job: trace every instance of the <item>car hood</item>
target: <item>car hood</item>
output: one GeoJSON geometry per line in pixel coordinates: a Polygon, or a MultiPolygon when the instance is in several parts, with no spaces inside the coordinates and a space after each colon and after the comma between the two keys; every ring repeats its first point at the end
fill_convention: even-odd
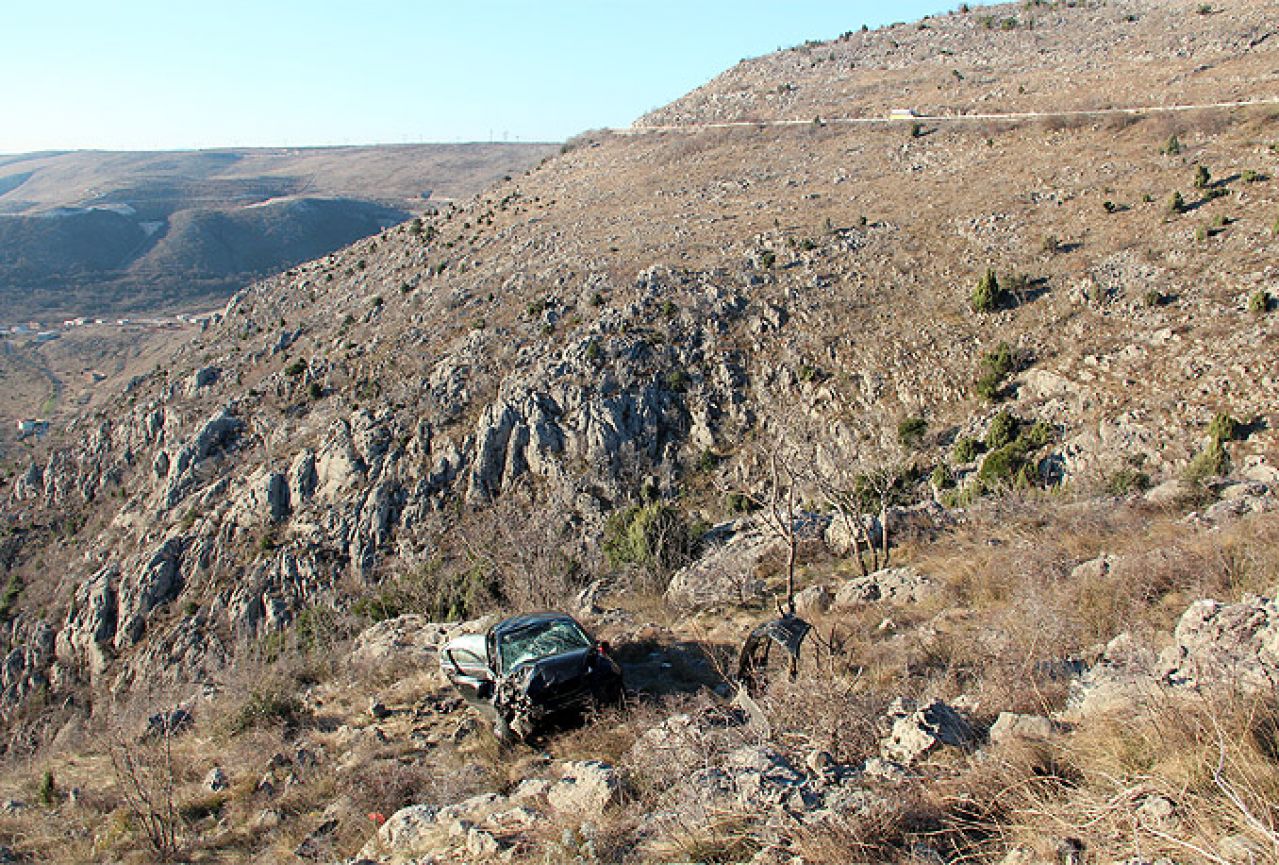
{"type": "Polygon", "coordinates": [[[558,654],[523,664],[509,675],[513,679],[525,683],[525,687],[530,690],[545,688],[556,689],[581,678],[589,665],[590,656],[595,652],[594,648],[583,648],[558,654]]]}

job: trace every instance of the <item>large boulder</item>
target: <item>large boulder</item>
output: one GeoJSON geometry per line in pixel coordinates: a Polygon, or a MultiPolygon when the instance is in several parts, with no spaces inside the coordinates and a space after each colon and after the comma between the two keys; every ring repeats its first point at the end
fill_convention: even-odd
{"type": "Polygon", "coordinates": [[[873,603],[894,603],[899,604],[918,603],[935,594],[938,586],[931,578],[911,568],[887,568],[868,575],[850,580],[839,586],[835,593],[834,602],[835,607],[850,607],[873,603]]]}
{"type": "Polygon", "coordinates": [[[567,762],[563,765],[560,778],[546,792],[547,799],[554,810],[577,819],[598,819],[609,805],[617,802],[621,789],[620,777],[613,767],[600,761],[591,760],[567,762]]]}
{"type": "Polygon", "coordinates": [[[494,622],[494,617],[490,616],[467,622],[432,622],[422,615],[409,614],[381,621],[364,630],[355,638],[350,656],[353,665],[366,669],[384,668],[389,665],[421,666],[434,662],[439,648],[455,636],[465,633],[481,633],[494,622]]]}
{"type": "Polygon", "coordinates": [[[1257,688],[1269,687],[1279,676],[1279,600],[1249,595],[1237,604],[1224,604],[1211,600],[1200,600],[1192,604],[1181,617],[1174,632],[1174,643],[1160,657],[1163,680],[1172,686],[1198,688],[1228,683],[1235,688],[1241,685],[1257,688]]]}
{"type": "Polygon", "coordinates": [[[748,526],[720,526],[712,534],[726,539],[712,547],[710,551],[695,562],[677,571],[670,580],[666,593],[667,600],[679,607],[698,608],[717,605],[742,603],[758,597],[764,592],[764,584],[755,575],[761,559],[782,547],[780,541],[748,526]]]}
{"type": "Polygon", "coordinates": [[[1022,742],[1044,742],[1056,737],[1060,731],[1060,726],[1049,718],[1044,716],[1001,712],[989,732],[989,739],[993,745],[1006,745],[1022,742]]]}
{"type": "Polygon", "coordinates": [[[1070,720],[1115,712],[1129,712],[1135,706],[1146,704],[1157,698],[1160,689],[1155,672],[1157,657],[1150,649],[1137,642],[1130,634],[1124,633],[1110,641],[1099,660],[1071,683],[1069,700],[1062,718],[1070,720]]]}
{"type": "Polygon", "coordinates": [[[975,742],[977,737],[973,726],[951,707],[940,701],[935,701],[910,713],[899,716],[892,724],[890,735],[881,744],[881,753],[887,759],[906,765],[912,764],[945,746],[969,749],[975,742]]]}

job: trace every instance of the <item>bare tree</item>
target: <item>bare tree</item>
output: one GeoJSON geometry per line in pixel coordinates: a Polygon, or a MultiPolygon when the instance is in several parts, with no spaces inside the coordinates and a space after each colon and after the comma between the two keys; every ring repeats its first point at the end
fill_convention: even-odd
{"type": "Polygon", "coordinates": [[[813,483],[825,501],[835,512],[849,539],[849,554],[857,563],[862,574],[889,566],[891,553],[890,507],[901,494],[901,484],[909,472],[899,442],[877,443],[865,437],[842,438],[832,435],[814,443],[812,457],[809,461],[813,483]],[[867,518],[875,514],[879,524],[878,539],[874,536],[867,518]]]}
{"type": "Polygon", "coordinates": [[[127,738],[123,724],[118,718],[110,724],[109,749],[113,773],[126,807],[144,834],[159,862],[174,861],[178,856],[180,816],[175,801],[176,774],[172,745],[173,731],[166,717],[155,731],[143,741],[127,738]]]}
{"type": "Polygon", "coordinates": [[[757,513],[757,518],[765,533],[784,544],[786,558],[786,594],[785,611],[791,614],[795,613],[795,571],[797,562],[799,537],[796,522],[800,477],[797,454],[784,433],[779,434],[766,444],[755,448],[753,454],[763,465],[765,479],[762,488],[752,488],[744,485],[729,491],[747,501],[757,513]]]}
{"type": "Polygon", "coordinates": [[[572,548],[563,528],[566,509],[540,499],[529,482],[522,482],[460,522],[457,534],[471,558],[482,563],[497,578],[498,588],[505,601],[516,607],[551,608],[561,606],[585,583],[584,576],[591,569],[572,548]]]}

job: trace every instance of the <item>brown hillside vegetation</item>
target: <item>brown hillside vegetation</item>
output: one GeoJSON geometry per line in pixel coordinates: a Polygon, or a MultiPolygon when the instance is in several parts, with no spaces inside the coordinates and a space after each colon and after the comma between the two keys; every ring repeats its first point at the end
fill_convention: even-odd
{"type": "Polygon", "coordinates": [[[588,133],[540,166],[434,217],[408,222],[237,294],[214,323],[113,401],[5,465],[3,716],[7,732],[0,842],[32,860],[479,862],[1279,862],[1274,633],[1279,616],[1279,464],[1275,428],[1279,108],[1262,106],[1097,117],[698,128],[719,120],[883,115],[890,106],[944,114],[1276,98],[1275,10],[1257,3],[1124,2],[985,7],[753,59],[639,124],[689,127],[641,134],[588,133]],[[624,706],[507,748],[448,689],[434,657],[443,637],[487,614],[546,607],[571,609],[613,646],[631,688],[624,706]],[[779,671],[745,700],[729,681],[739,640],[784,603],[788,577],[813,628],[795,679],[779,671]]]}

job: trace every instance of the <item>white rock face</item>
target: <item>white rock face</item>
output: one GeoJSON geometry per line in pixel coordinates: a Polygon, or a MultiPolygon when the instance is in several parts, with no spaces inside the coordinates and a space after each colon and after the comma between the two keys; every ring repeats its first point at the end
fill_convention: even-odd
{"type": "Polygon", "coordinates": [[[1163,679],[1174,687],[1210,687],[1227,682],[1265,688],[1279,675],[1279,603],[1273,598],[1246,596],[1240,603],[1224,604],[1211,600],[1201,600],[1192,604],[1181,617],[1174,632],[1174,644],[1160,656],[1163,679]]]}
{"type": "Polygon", "coordinates": [[[397,811],[380,827],[375,838],[365,845],[360,855],[365,858],[373,858],[392,851],[397,855],[408,856],[431,852],[431,845],[436,839],[438,828],[436,821],[437,807],[426,805],[413,805],[397,811]]]}
{"type": "Polygon", "coordinates": [[[608,806],[616,802],[620,794],[621,786],[617,772],[608,764],[594,760],[565,763],[561,778],[546,791],[547,799],[553,809],[559,812],[584,819],[597,819],[608,806]]]}

